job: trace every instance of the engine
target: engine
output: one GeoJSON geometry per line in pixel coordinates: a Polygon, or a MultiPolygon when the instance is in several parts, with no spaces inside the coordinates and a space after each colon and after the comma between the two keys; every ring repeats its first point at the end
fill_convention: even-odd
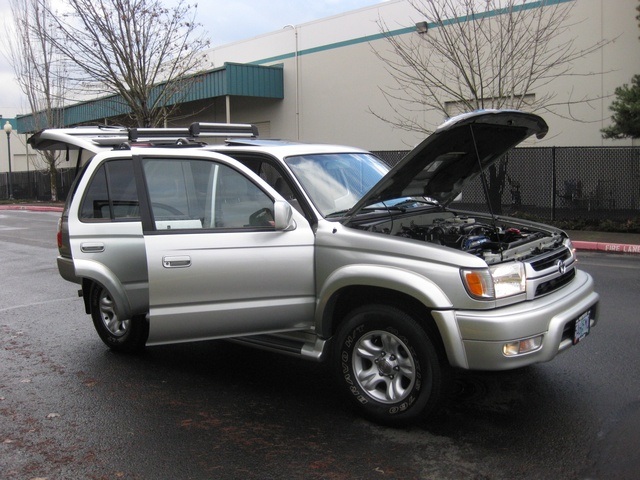
{"type": "Polygon", "coordinates": [[[527,239],[532,235],[537,237],[543,234],[524,232],[514,227],[505,229],[482,223],[478,223],[473,219],[462,217],[455,217],[451,219],[435,219],[431,225],[420,225],[413,223],[407,226],[403,225],[396,235],[402,237],[425,241],[450,247],[477,254],[484,250],[498,251],[508,249],[510,244],[516,241],[527,239]]]}
{"type": "Polygon", "coordinates": [[[415,240],[423,241],[464,251],[482,258],[490,264],[512,259],[522,259],[555,248],[562,243],[562,238],[557,235],[520,225],[492,225],[471,217],[455,215],[451,212],[444,213],[443,217],[435,217],[428,215],[419,215],[388,223],[379,224],[370,230],[415,240]]]}

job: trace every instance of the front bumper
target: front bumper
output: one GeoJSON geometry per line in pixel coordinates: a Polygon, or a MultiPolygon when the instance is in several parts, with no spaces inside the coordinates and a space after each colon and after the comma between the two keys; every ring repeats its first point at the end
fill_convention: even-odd
{"type": "Polygon", "coordinates": [[[593,278],[585,272],[577,271],[576,276],[571,283],[549,295],[533,300],[491,310],[477,311],[457,311],[453,310],[432,312],[441,332],[449,360],[452,366],[476,370],[506,370],[551,360],[559,353],[573,345],[572,327],[576,320],[587,311],[591,311],[590,327],[596,326],[599,295],[594,292],[593,278]],[[536,351],[515,356],[505,356],[502,349],[506,343],[542,335],[542,344],[536,351]]]}

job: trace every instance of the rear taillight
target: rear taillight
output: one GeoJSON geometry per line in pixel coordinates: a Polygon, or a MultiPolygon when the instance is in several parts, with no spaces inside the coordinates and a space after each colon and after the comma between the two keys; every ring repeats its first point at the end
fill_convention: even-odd
{"type": "Polygon", "coordinates": [[[58,221],[57,234],[56,233],[57,245],[58,249],[61,249],[63,245],[62,242],[62,219],[61,217],[58,221]]]}

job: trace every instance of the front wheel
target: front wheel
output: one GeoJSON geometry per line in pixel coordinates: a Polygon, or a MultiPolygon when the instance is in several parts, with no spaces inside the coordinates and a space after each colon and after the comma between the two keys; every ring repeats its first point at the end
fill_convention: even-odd
{"type": "Polygon", "coordinates": [[[442,394],[445,379],[444,364],[427,332],[409,315],[397,308],[385,305],[368,305],[355,310],[348,315],[337,334],[333,360],[338,372],[338,380],[348,397],[365,416],[377,422],[390,425],[402,425],[419,420],[433,410],[438,404],[442,394]]]}
{"type": "Polygon", "coordinates": [[[132,352],[142,350],[148,337],[149,329],[148,323],[144,315],[135,316],[130,319],[126,319],[122,318],[118,315],[115,303],[109,291],[103,287],[95,284],[91,290],[90,305],[91,315],[96,331],[104,343],[110,348],[115,351],[132,352]]]}

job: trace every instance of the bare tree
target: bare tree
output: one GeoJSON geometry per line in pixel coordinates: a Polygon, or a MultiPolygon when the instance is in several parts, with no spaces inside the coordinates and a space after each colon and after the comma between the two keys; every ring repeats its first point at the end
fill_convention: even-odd
{"type": "MultiPolygon", "coordinates": [[[[573,70],[574,62],[602,48],[607,42],[601,41],[583,48],[577,47],[570,32],[572,26],[570,14],[575,2],[555,2],[523,0],[408,0],[422,23],[416,25],[416,33],[411,35],[395,35],[384,22],[380,20],[380,27],[390,49],[373,51],[383,61],[396,85],[380,89],[392,111],[391,117],[371,110],[379,118],[402,130],[430,133],[435,126],[424,124],[424,112],[439,111],[444,119],[463,112],[489,108],[511,108],[535,112],[550,111],[561,116],[557,107],[561,105],[568,107],[566,115],[571,117],[571,104],[588,102],[597,98],[583,98],[558,101],[553,89],[542,89],[560,76],[580,75],[573,70]]],[[[495,214],[502,211],[501,199],[507,182],[516,187],[507,173],[507,158],[489,168],[487,200],[495,214]]]]}
{"type": "Polygon", "coordinates": [[[195,22],[197,5],[190,5],[181,0],[172,8],[164,7],[160,0],[65,0],[63,13],[54,17],[57,34],[48,38],[69,60],[74,67],[69,73],[74,85],[78,86],[84,99],[110,95],[114,102],[114,109],[105,116],[111,116],[120,111],[130,110],[131,123],[137,126],[161,126],[179,107],[188,94],[190,88],[197,79],[195,75],[205,67],[206,58],[203,52],[210,44],[203,34],[198,34],[199,24],[195,22]]]}
{"type": "MultiPolygon", "coordinates": [[[[66,81],[65,62],[53,43],[47,39],[54,37],[56,33],[53,29],[48,0],[10,0],[13,17],[13,25],[9,27],[15,29],[12,36],[15,40],[8,52],[17,81],[28,102],[33,121],[33,129],[37,130],[47,127],[62,127],[62,118],[66,89],[66,81]]],[[[61,160],[60,155],[52,151],[42,151],[37,158],[35,168],[46,172],[50,180],[51,200],[58,201],[57,171],[61,160]]]]}
{"type": "MultiPolygon", "coordinates": [[[[411,35],[393,35],[389,27],[381,20],[380,25],[390,50],[375,50],[376,55],[381,59],[395,82],[394,86],[381,88],[383,93],[393,112],[391,116],[373,112],[379,118],[404,130],[428,133],[434,128],[422,122],[424,111],[441,111],[445,118],[463,112],[486,108],[512,108],[530,111],[543,111],[557,105],[554,91],[541,89],[560,76],[577,74],[571,69],[575,61],[600,49],[606,42],[599,42],[579,49],[570,35],[571,26],[570,15],[574,2],[554,2],[519,0],[409,0],[419,19],[423,19],[422,32],[411,35]]],[[[585,102],[593,99],[582,98],[560,103],[585,102]]]]}

